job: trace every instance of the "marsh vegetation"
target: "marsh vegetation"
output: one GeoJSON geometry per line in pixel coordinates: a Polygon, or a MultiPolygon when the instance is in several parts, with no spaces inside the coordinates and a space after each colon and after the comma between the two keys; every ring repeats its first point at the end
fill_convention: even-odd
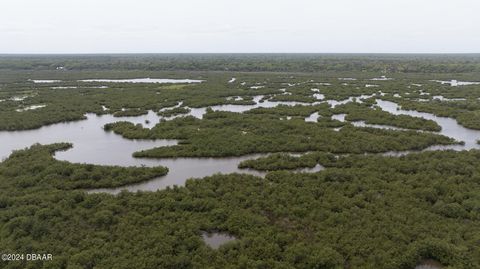
{"type": "Polygon", "coordinates": [[[479,81],[480,59],[463,56],[423,56],[403,58],[399,56],[273,55],[166,55],[132,58],[128,56],[0,57],[0,154],[0,242],[1,250],[11,253],[48,252],[56,256],[52,262],[1,262],[0,268],[400,268],[419,268],[433,264],[447,268],[480,268],[480,155],[479,146],[480,85],[471,82],[479,81]],[[455,84],[437,82],[457,80],[455,84]]]}

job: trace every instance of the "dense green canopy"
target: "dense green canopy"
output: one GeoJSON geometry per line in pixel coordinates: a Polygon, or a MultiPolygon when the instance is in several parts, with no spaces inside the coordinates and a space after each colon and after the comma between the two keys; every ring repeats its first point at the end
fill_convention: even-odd
{"type": "Polygon", "coordinates": [[[49,145],[36,144],[16,151],[0,163],[0,253],[50,253],[54,261],[0,261],[0,268],[47,268],[56,269],[139,268],[292,268],[354,268],[411,269],[422,260],[432,259],[451,269],[480,268],[480,151],[420,151],[435,145],[462,144],[440,133],[441,127],[437,122],[407,115],[394,115],[378,108],[381,99],[395,102],[405,110],[416,110],[453,118],[467,128],[480,129],[480,85],[453,86],[435,80],[479,81],[480,61],[478,56],[466,55],[158,55],[66,56],[0,56],[0,130],[8,136],[47,125],[94,118],[98,115],[113,115],[103,130],[128,139],[177,139],[178,145],[136,151],[133,156],[147,158],[241,156],[254,153],[268,153],[260,157],[244,160],[238,167],[266,171],[264,177],[241,174],[214,174],[205,178],[189,179],[184,186],[170,186],[163,190],[144,192],[98,193],[98,188],[115,188],[151,180],[170,172],[167,167],[125,167],[72,163],[55,159],[54,151],[69,149],[72,145],[61,140],[49,145]],[[203,80],[192,84],[160,84],[81,81],[85,79],[120,79],[145,77],[203,80]],[[202,233],[223,232],[237,239],[214,250],[202,240],[202,233]],[[401,128],[391,130],[354,126],[355,121],[401,128]],[[402,157],[386,157],[388,151],[413,151],[402,157]],[[312,168],[318,165],[324,168],[316,173],[300,173],[300,168],[312,168]],[[141,121],[131,122],[133,116],[146,115],[141,121]],[[339,114],[346,114],[345,121],[336,120],[339,114]],[[145,125],[152,117],[159,120],[145,125]],[[50,80],[36,84],[35,79],[50,80]]]}
{"type": "MultiPolygon", "coordinates": [[[[35,146],[28,150],[17,153],[0,165],[0,221],[1,233],[0,244],[4,251],[26,253],[32,251],[52,253],[55,261],[43,263],[44,268],[330,268],[411,268],[424,257],[434,259],[453,268],[480,268],[480,249],[478,243],[480,236],[480,151],[460,152],[432,152],[409,155],[405,157],[355,156],[336,158],[320,158],[330,166],[326,170],[312,174],[281,172],[270,172],[265,179],[240,174],[220,175],[189,181],[185,187],[153,192],[129,193],[125,192],[115,196],[104,194],[89,194],[76,190],[64,190],[65,182],[70,182],[71,177],[62,170],[50,167],[69,167],[74,175],[81,171],[86,179],[94,177],[100,167],[94,166],[90,169],[53,160],[46,154],[40,153],[58,146],[35,146]],[[225,231],[239,238],[215,251],[201,241],[201,231],[225,231]],[[20,165],[33,158],[37,159],[35,169],[23,170],[20,165]],[[21,187],[26,177],[40,179],[21,187]]],[[[42,268],[42,262],[2,263],[3,268],[42,268]]],[[[151,171],[126,168],[118,172],[119,176],[135,173],[148,177],[151,171]]],[[[104,181],[103,186],[114,186],[120,183],[114,178],[109,182],[104,181]]]]}

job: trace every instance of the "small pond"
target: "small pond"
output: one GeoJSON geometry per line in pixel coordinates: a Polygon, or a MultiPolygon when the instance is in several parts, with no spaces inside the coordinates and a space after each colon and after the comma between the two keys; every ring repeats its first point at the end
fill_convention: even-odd
{"type": "Polygon", "coordinates": [[[226,233],[211,233],[203,232],[202,234],[202,238],[205,243],[210,247],[213,249],[217,249],[221,246],[227,243],[237,240],[237,238],[226,233]]]}

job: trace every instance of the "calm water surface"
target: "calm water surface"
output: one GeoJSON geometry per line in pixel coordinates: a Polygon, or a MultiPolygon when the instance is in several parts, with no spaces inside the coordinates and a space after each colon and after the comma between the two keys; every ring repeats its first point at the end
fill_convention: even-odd
{"type": "Polygon", "coordinates": [[[97,82],[116,83],[198,83],[203,82],[203,80],[183,79],[165,79],[143,78],[137,78],[135,79],[86,79],[80,80],[78,81],[85,82],[97,82]]]}
{"type": "Polygon", "coordinates": [[[202,238],[206,244],[212,248],[213,249],[217,249],[221,246],[229,242],[235,241],[236,239],[235,237],[225,233],[208,233],[204,232],[203,234],[202,232],[202,238]]]}
{"type": "Polygon", "coordinates": [[[97,116],[93,114],[87,114],[87,120],[55,124],[39,128],[34,130],[18,131],[9,132],[5,131],[0,131],[0,157],[3,159],[9,156],[12,150],[22,149],[36,143],[47,144],[59,142],[68,142],[73,143],[74,148],[64,152],[58,152],[56,155],[58,159],[76,162],[85,162],[99,164],[138,165],[149,164],[140,159],[134,159],[131,155],[133,152],[154,147],[173,145],[177,144],[177,140],[127,140],[118,135],[103,130],[103,126],[107,123],[124,120],[136,123],[141,123],[147,126],[152,126],[156,124],[155,113],[148,113],[150,114],[137,117],[125,117],[117,118],[110,115],[97,116]],[[146,119],[150,120],[149,124],[144,123],[146,119]]]}
{"type": "Polygon", "coordinates": [[[415,268],[416,269],[439,269],[444,268],[442,264],[441,264],[437,261],[429,259],[428,259],[420,262],[415,268]]]}
{"type": "Polygon", "coordinates": [[[477,140],[480,139],[480,131],[476,130],[468,129],[458,124],[456,120],[451,118],[445,117],[439,117],[429,113],[420,112],[411,110],[404,110],[399,107],[399,105],[393,102],[381,100],[377,99],[377,103],[379,107],[383,110],[396,115],[408,115],[422,118],[432,120],[438,123],[443,129],[438,133],[453,138],[456,140],[465,142],[465,145],[436,146],[430,148],[433,149],[448,149],[463,150],[476,149],[480,148],[480,145],[477,144],[477,140]]]}
{"type": "MultiPolygon", "coordinates": [[[[248,159],[262,157],[269,154],[258,154],[226,158],[165,158],[159,159],[135,158],[131,155],[137,151],[158,147],[175,145],[179,142],[175,140],[129,140],[113,133],[104,131],[103,126],[108,123],[119,121],[127,121],[137,124],[141,124],[146,128],[150,128],[156,125],[161,118],[152,110],[146,115],[131,117],[114,117],[110,115],[104,115],[86,114],[87,119],[74,122],[60,123],[42,127],[34,130],[7,132],[0,132],[0,155],[2,159],[7,158],[13,150],[25,148],[37,143],[46,144],[61,142],[68,142],[73,143],[73,148],[66,151],[56,152],[55,158],[75,163],[87,163],[101,165],[139,166],[165,166],[169,168],[169,173],[164,176],[142,183],[111,189],[96,189],[91,192],[108,192],[114,194],[123,190],[136,191],[140,190],[149,191],[161,189],[175,185],[183,185],[190,178],[199,178],[219,173],[245,173],[263,177],[265,172],[237,168],[240,162],[248,159]]],[[[254,98],[258,104],[249,106],[233,105],[217,106],[211,107],[215,110],[242,112],[258,107],[272,107],[282,104],[294,105],[296,102],[273,102],[267,101],[259,103],[263,96],[258,96],[254,98]]],[[[201,118],[205,112],[206,108],[194,109],[188,114],[201,118]]],[[[312,168],[300,169],[296,172],[318,172],[324,168],[318,165],[312,168]]]]}
{"type": "MultiPolygon", "coordinates": [[[[135,191],[142,190],[159,190],[174,185],[183,185],[188,178],[199,178],[212,175],[216,173],[245,173],[262,176],[266,173],[253,170],[243,169],[238,169],[238,165],[241,161],[264,156],[269,154],[259,154],[227,158],[168,158],[158,159],[132,158],[132,152],[158,147],[175,145],[179,142],[175,140],[129,140],[113,133],[104,131],[103,126],[108,123],[119,121],[127,121],[137,124],[141,124],[146,128],[152,128],[162,118],[152,111],[146,115],[131,117],[114,117],[110,115],[97,116],[93,114],[86,114],[87,120],[55,124],[33,130],[8,132],[6,131],[0,132],[0,157],[3,159],[9,156],[12,150],[28,147],[35,143],[47,144],[58,142],[69,142],[74,144],[72,149],[54,154],[57,159],[77,163],[88,163],[102,165],[141,166],[165,166],[169,168],[169,173],[165,176],[141,183],[113,189],[102,189],[92,190],[92,192],[102,192],[117,193],[123,190],[135,191]]],[[[443,117],[437,117],[429,113],[402,110],[393,102],[377,100],[378,107],[393,114],[403,114],[435,120],[442,128],[441,134],[451,137],[459,141],[464,141],[466,145],[442,146],[432,146],[429,150],[445,149],[449,148],[459,150],[475,148],[480,148],[476,141],[480,136],[480,131],[467,129],[458,124],[454,119],[443,117]]],[[[213,106],[212,110],[239,112],[244,112],[257,107],[274,107],[281,104],[290,105],[313,105],[308,103],[294,102],[273,102],[268,100],[260,102],[264,96],[254,96],[255,105],[229,105],[213,106]]],[[[333,106],[343,103],[356,101],[361,102],[360,98],[368,98],[372,95],[364,95],[359,97],[353,97],[340,101],[325,101],[333,106]]],[[[202,118],[207,108],[194,108],[188,115],[202,118]]],[[[323,166],[317,165],[316,167],[296,170],[298,172],[314,172],[322,170],[323,166]]],[[[378,126],[370,125],[360,122],[353,122],[354,125],[381,128],[393,128],[389,126],[378,126]]],[[[314,113],[304,120],[315,122],[319,117],[318,113],[314,113]]],[[[332,119],[345,121],[345,114],[332,115],[332,119]]],[[[392,152],[385,155],[405,154],[409,152],[392,152]]]]}

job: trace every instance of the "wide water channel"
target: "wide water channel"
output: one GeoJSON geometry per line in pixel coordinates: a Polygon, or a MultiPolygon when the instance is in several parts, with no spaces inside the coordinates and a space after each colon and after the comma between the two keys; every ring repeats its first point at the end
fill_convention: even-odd
{"type": "MultiPolygon", "coordinates": [[[[106,192],[114,194],[123,190],[136,191],[140,190],[153,191],[175,185],[183,185],[188,178],[199,178],[217,173],[244,173],[263,176],[263,172],[246,169],[238,169],[238,165],[241,161],[264,156],[269,154],[257,154],[238,157],[222,158],[169,158],[157,159],[133,158],[132,153],[145,149],[178,144],[177,140],[129,140],[113,133],[104,131],[103,126],[108,123],[119,121],[128,121],[149,128],[153,127],[162,117],[151,111],[146,115],[135,117],[114,117],[110,115],[99,116],[92,114],[87,114],[87,120],[54,124],[37,129],[24,131],[0,131],[0,156],[3,160],[14,150],[28,147],[35,143],[48,144],[58,142],[70,142],[75,146],[69,150],[55,153],[55,158],[75,163],[86,163],[102,165],[141,166],[165,166],[169,168],[168,175],[140,183],[117,188],[92,190],[92,192],[106,192]]],[[[457,123],[453,118],[437,117],[431,114],[404,110],[400,109],[396,103],[387,101],[377,100],[378,107],[393,114],[403,114],[431,119],[437,122],[442,128],[441,134],[451,137],[459,141],[464,141],[466,145],[442,146],[433,146],[428,150],[451,149],[460,150],[476,148],[480,148],[476,142],[480,137],[480,131],[465,128],[457,123]]],[[[308,103],[261,101],[264,96],[254,96],[254,105],[229,105],[213,106],[212,110],[242,112],[259,107],[274,107],[282,104],[287,105],[313,105],[308,103]]],[[[357,98],[351,98],[341,101],[323,100],[312,104],[327,102],[332,106],[372,96],[364,96],[357,98]]],[[[195,108],[188,114],[200,118],[206,113],[206,108],[195,108]]],[[[298,170],[300,172],[314,172],[322,170],[322,166],[318,165],[314,168],[298,170]]],[[[316,121],[319,113],[314,113],[305,121],[316,121]]],[[[386,155],[406,154],[403,152],[391,152],[386,155]]],[[[341,119],[343,115],[338,115],[333,118],[341,119]]],[[[381,129],[386,126],[376,126],[381,129]]]]}
{"type": "MultiPolygon", "coordinates": [[[[125,139],[111,132],[106,132],[102,129],[105,124],[120,121],[127,121],[137,124],[141,124],[147,128],[151,128],[163,118],[152,111],[146,115],[131,117],[114,117],[110,115],[104,115],[86,114],[87,119],[78,121],[54,124],[37,129],[22,131],[0,131],[0,156],[2,160],[8,157],[12,151],[28,147],[36,143],[47,144],[59,142],[68,142],[73,143],[73,148],[66,151],[60,151],[55,154],[55,159],[68,161],[74,163],[85,163],[101,165],[138,166],[165,166],[169,168],[168,174],[164,176],[148,181],[123,187],[108,189],[96,189],[91,192],[106,192],[115,194],[123,190],[136,191],[140,190],[151,191],[165,188],[168,186],[183,185],[188,178],[199,178],[219,173],[245,173],[263,177],[264,172],[247,169],[239,169],[238,165],[241,161],[265,156],[269,154],[255,154],[238,157],[218,158],[165,158],[159,159],[135,158],[131,155],[137,151],[158,147],[175,145],[179,142],[175,140],[133,140],[125,139]]],[[[212,110],[221,111],[243,112],[258,107],[274,107],[281,104],[288,105],[303,104],[296,102],[273,102],[269,101],[259,102],[264,96],[255,96],[254,100],[256,104],[252,105],[230,105],[212,106],[212,110]]],[[[206,108],[193,108],[189,114],[201,119],[206,112],[206,108]]],[[[299,169],[298,172],[314,172],[322,170],[322,166],[318,165],[309,169],[299,169]]]]}

